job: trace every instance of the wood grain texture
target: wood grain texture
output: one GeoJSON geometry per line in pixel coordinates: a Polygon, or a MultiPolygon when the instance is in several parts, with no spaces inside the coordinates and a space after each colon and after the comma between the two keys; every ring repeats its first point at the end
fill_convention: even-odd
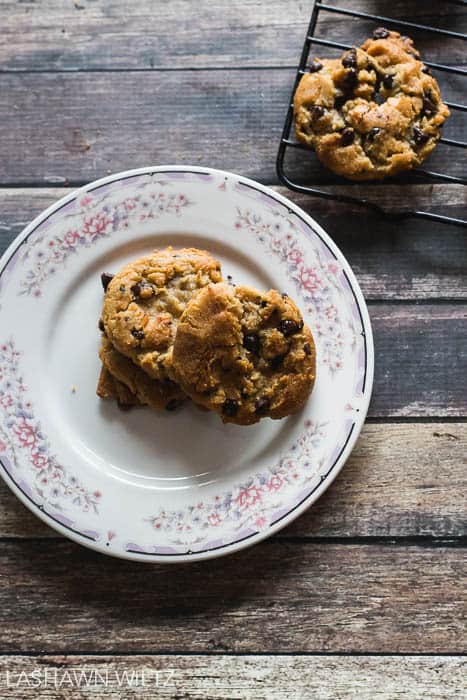
{"type": "Polygon", "coordinates": [[[15,689],[19,688],[23,700],[40,697],[44,700],[86,700],[91,697],[106,700],[128,700],[135,698],[169,698],[200,700],[301,700],[308,698],[327,700],[407,700],[460,698],[467,692],[466,677],[466,658],[433,656],[427,657],[401,656],[366,657],[328,656],[210,656],[197,655],[191,656],[74,656],[0,657],[0,700],[10,700],[15,689]],[[39,689],[27,686],[40,683],[39,689]]]}
{"type": "MultiPolygon", "coordinates": [[[[254,69],[247,71],[190,71],[130,73],[74,73],[6,74],[0,75],[2,137],[0,141],[0,184],[63,184],[67,181],[82,183],[113,172],[146,165],[170,163],[212,166],[247,175],[266,183],[276,183],[275,159],[294,75],[292,69],[254,69]]],[[[314,154],[295,151],[291,154],[293,173],[309,182],[333,182],[336,177],[319,164],[314,154]]],[[[460,176],[465,175],[465,160],[449,146],[440,145],[427,161],[432,169],[460,176]]],[[[461,114],[454,116],[446,125],[445,136],[461,139],[465,133],[461,114]]],[[[447,97],[455,94],[455,77],[445,76],[444,91],[447,97]]]]}
{"type": "MultiPolygon", "coordinates": [[[[352,698],[394,700],[401,698],[454,698],[466,696],[467,565],[465,556],[467,423],[459,421],[419,424],[369,423],[341,476],[315,507],[270,541],[226,559],[180,567],[148,566],[106,558],[58,537],[21,506],[2,483],[0,487],[0,655],[0,691],[0,699],[38,697],[37,688],[13,690],[5,685],[7,671],[102,670],[174,670],[175,686],[138,688],[138,697],[209,698],[352,698]],[[301,653],[412,653],[465,655],[453,657],[305,656],[301,653]],[[223,656],[222,654],[288,653],[296,656],[223,656]]],[[[267,183],[276,183],[275,155],[310,9],[303,1],[217,0],[154,2],[147,0],[3,0],[0,54],[0,188],[0,224],[0,251],[35,214],[61,195],[60,188],[11,189],[11,185],[54,185],[80,183],[126,168],[168,162],[201,164],[233,170],[267,183]]],[[[356,207],[291,195],[330,232],[353,266],[370,301],[377,356],[376,381],[370,416],[377,419],[422,417],[459,418],[467,416],[466,306],[447,302],[467,299],[466,233],[449,227],[417,221],[389,222],[356,207]],[[424,301],[422,305],[383,302],[424,301]]],[[[465,191],[458,187],[391,185],[371,187],[372,196],[389,209],[431,205],[447,215],[465,215],[465,191]]],[[[450,3],[424,3],[414,0],[339,0],[338,4],[466,31],[466,10],[450,3]]],[[[359,43],[375,24],[323,14],[317,34],[339,41],[359,43]]],[[[416,43],[429,60],[465,65],[465,47],[460,41],[431,35],[416,43]]],[[[286,163],[295,176],[316,184],[333,182],[311,155],[292,152],[286,163]]],[[[41,692],[42,698],[133,698],[136,692],[110,686],[89,692],[50,686],[41,692]]],[[[428,163],[434,169],[465,176],[463,153],[441,145],[428,163]]],[[[466,95],[460,78],[439,74],[444,98],[459,102],[466,95]]],[[[457,114],[448,121],[444,136],[465,140],[465,119],[457,114]]]]}
{"type": "MultiPolygon", "coordinates": [[[[273,188],[298,204],[318,221],[329,233],[352,265],[366,298],[370,300],[397,299],[401,300],[430,299],[467,299],[467,256],[466,235],[464,230],[431,222],[409,219],[395,224],[363,209],[321,199],[297,194],[282,187],[273,188]]],[[[70,192],[69,188],[20,188],[0,189],[0,254],[35,216],[59,198],[70,192]]],[[[379,202],[390,209],[397,197],[416,201],[423,207],[434,200],[444,213],[453,215],[465,213],[467,193],[465,187],[437,185],[428,188],[421,186],[412,187],[401,196],[399,186],[382,186],[378,187],[379,202]]],[[[353,186],[344,187],[345,192],[351,191],[353,186]]]]}
{"type": "Polygon", "coordinates": [[[271,541],[222,559],[180,566],[142,564],[111,559],[66,541],[0,541],[0,614],[2,652],[81,653],[99,649],[102,653],[206,652],[210,651],[261,652],[385,652],[466,653],[465,621],[467,613],[467,562],[464,549],[447,547],[290,543],[271,541]]]}
{"type": "Polygon", "coordinates": [[[376,304],[369,308],[374,333],[376,366],[374,386],[369,415],[375,417],[450,416],[465,416],[467,412],[467,398],[465,388],[465,379],[467,375],[467,309],[465,305],[419,306],[387,306],[376,304]]]}
{"type": "MultiPolygon", "coordinates": [[[[353,453],[337,479],[319,501],[287,528],[276,535],[276,539],[295,537],[418,537],[455,538],[467,536],[467,476],[467,423],[431,423],[427,424],[372,424],[366,425],[353,453]]],[[[43,524],[22,505],[4,484],[0,481],[0,537],[26,538],[59,537],[57,533],[43,524]]]]}
{"type": "Polygon", "coordinates": [[[332,486],[304,515],[282,532],[283,537],[293,536],[354,537],[370,536],[409,537],[415,536],[454,537],[467,536],[467,423],[431,424],[366,424],[350,458],[332,486]]]}
{"type": "MultiPolygon", "coordinates": [[[[0,48],[0,63],[3,70],[93,70],[227,67],[296,65],[309,20],[311,3],[290,0],[285,4],[279,0],[264,3],[259,0],[176,0],[155,3],[150,0],[134,0],[130,5],[124,0],[82,0],[64,3],[60,0],[41,0],[40,4],[33,0],[2,0],[2,28],[4,39],[0,48]]],[[[447,3],[421,3],[416,1],[370,0],[340,0],[336,5],[420,22],[458,31],[466,31],[467,19],[463,9],[447,3]]],[[[361,43],[375,27],[375,23],[322,12],[316,35],[342,42],[361,43]]],[[[418,47],[432,60],[452,63],[466,60],[461,41],[433,36],[423,37],[414,32],[418,47]]]]}

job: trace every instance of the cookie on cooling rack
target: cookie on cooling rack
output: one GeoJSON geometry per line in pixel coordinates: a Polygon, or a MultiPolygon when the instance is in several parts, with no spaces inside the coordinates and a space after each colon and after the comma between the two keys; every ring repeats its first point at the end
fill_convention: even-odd
{"type": "Polygon", "coordinates": [[[337,174],[352,180],[364,180],[379,179],[408,170],[421,164],[434,149],[441,135],[440,129],[450,112],[442,100],[438,84],[427,67],[422,63],[411,39],[380,27],[360,47],[347,50],[340,59],[315,59],[310,66],[310,71],[302,77],[294,97],[294,108],[296,135],[300,141],[313,147],[322,163],[337,174]]]}
{"type": "Polygon", "coordinates": [[[193,293],[210,283],[221,281],[220,263],[207,252],[192,248],[177,250],[169,247],[146,256],[130,263],[107,281],[102,314],[102,327],[113,348],[131,360],[154,379],[164,381],[171,378],[171,355],[178,321],[193,293]]]}
{"type": "Polygon", "coordinates": [[[198,404],[218,413],[224,422],[246,425],[255,423],[264,417],[278,419],[298,411],[311,392],[315,378],[315,348],[311,332],[304,323],[299,310],[290,298],[275,291],[261,292],[245,286],[233,287],[225,283],[209,285],[197,293],[187,305],[178,325],[173,351],[172,368],[177,381],[185,392],[198,404]]]}

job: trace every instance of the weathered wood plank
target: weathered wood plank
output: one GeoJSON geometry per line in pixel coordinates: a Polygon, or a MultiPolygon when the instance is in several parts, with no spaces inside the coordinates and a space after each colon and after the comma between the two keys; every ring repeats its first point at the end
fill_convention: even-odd
{"type": "Polygon", "coordinates": [[[467,412],[466,378],[467,374],[467,310],[465,305],[459,306],[444,305],[440,306],[395,306],[373,305],[369,309],[374,331],[376,367],[373,395],[369,415],[378,417],[401,416],[464,416],[467,412]]]}
{"type": "MultiPolygon", "coordinates": [[[[125,0],[82,0],[64,3],[59,0],[24,1],[2,0],[2,31],[4,39],[0,48],[0,64],[4,70],[41,70],[134,69],[296,65],[308,23],[311,3],[291,0],[285,4],[279,0],[272,0],[266,4],[258,0],[201,0],[195,3],[189,0],[173,0],[155,5],[149,0],[136,0],[129,5],[125,0]]],[[[466,31],[467,17],[462,8],[446,3],[421,3],[414,0],[404,1],[382,0],[377,6],[370,0],[340,0],[336,5],[435,25],[456,31],[466,31]]],[[[322,13],[317,34],[340,42],[359,43],[375,28],[375,23],[322,13]]],[[[434,61],[456,62],[465,60],[462,43],[458,40],[440,38],[432,35],[418,40],[417,45],[434,61]]]]}
{"type": "Polygon", "coordinates": [[[320,500],[283,532],[282,536],[334,536],[338,537],[383,536],[397,537],[410,536],[454,537],[467,535],[467,423],[431,423],[427,424],[367,424],[350,458],[338,478],[320,500]]]}
{"type": "Polygon", "coordinates": [[[466,652],[465,623],[467,612],[467,562],[464,549],[440,547],[323,544],[267,542],[231,557],[181,566],[148,566],[106,558],[66,541],[0,542],[0,605],[1,647],[3,652],[80,653],[98,649],[103,653],[166,652],[176,653],[217,651],[254,652],[391,652],[460,653],[466,652]]]}
{"type": "MultiPolygon", "coordinates": [[[[283,188],[281,192],[292,199],[319,222],[332,237],[349,261],[359,281],[366,299],[370,300],[389,299],[407,300],[463,298],[467,297],[467,262],[466,233],[464,229],[418,219],[390,220],[361,207],[356,207],[304,195],[298,195],[283,188]]],[[[372,199],[381,205],[387,211],[396,211],[403,201],[415,208],[438,212],[447,216],[465,218],[467,207],[467,188],[460,186],[435,185],[431,186],[404,186],[383,185],[372,189],[372,199]]],[[[348,194],[365,196],[364,189],[355,192],[352,185],[342,188],[323,188],[348,194]]]]}
{"type": "Polygon", "coordinates": [[[308,697],[323,700],[349,700],[357,697],[361,700],[419,700],[424,697],[436,700],[461,697],[467,693],[466,676],[467,660],[460,656],[433,656],[425,657],[403,656],[292,656],[163,655],[151,656],[70,656],[18,656],[0,657],[0,700],[10,700],[12,691],[20,691],[23,700],[40,697],[46,700],[84,700],[90,697],[106,700],[126,700],[134,697],[145,698],[184,698],[196,700],[301,700],[308,697]]]}
{"type": "MultiPolygon", "coordinates": [[[[467,449],[467,423],[432,423],[427,424],[370,424],[366,425],[352,455],[342,472],[323,497],[291,525],[277,535],[276,539],[295,537],[409,537],[430,536],[440,538],[467,537],[466,497],[467,449]]],[[[58,537],[57,533],[47,527],[30,513],[13,495],[4,483],[0,481],[0,537],[30,538],[58,537]]]]}
{"type": "MultiPolygon", "coordinates": [[[[358,278],[366,298],[371,300],[392,299],[406,300],[438,298],[452,298],[465,299],[467,295],[467,257],[466,236],[463,229],[410,219],[399,222],[388,221],[359,207],[353,207],[313,197],[298,195],[283,188],[274,188],[288,196],[318,220],[330,234],[347,257],[358,278]]],[[[39,212],[70,191],[66,188],[18,189],[0,189],[0,253],[39,212]]],[[[467,193],[465,187],[437,185],[406,187],[402,197],[423,206],[429,205],[429,199],[447,215],[465,214],[467,193]]],[[[390,209],[401,196],[400,187],[391,185],[377,187],[379,202],[390,209]]],[[[353,185],[345,188],[346,192],[352,191],[353,185]]]]}
{"type": "MultiPolygon", "coordinates": [[[[7,74],[0,75],[2,138],[0,142],[0,184],[62,184],[66,182],[85,182],[115,171],[151,164],[182,163],[208,165],[238,172],[269,183],[277,182],[275,158],[294,74],[292,69],[264,70],[253,69],[248,71],[205,71],[109,73],[7,74]]],[[[310,182],[332,182],[335,178],[319,164],[313,153],[293,151],[294,172],[310,182]]],[[[449,146],[440,145],[429,160],[430,167],[456,175],[465,175],[465,160],[449,146]]],[[[460,139],[465,132],[461,114],[453,117],[444,129],[447,136],[460,139]]],[[[446,76],[443,83],[446,96],[455,95],[453,76],[446,76]]]]}

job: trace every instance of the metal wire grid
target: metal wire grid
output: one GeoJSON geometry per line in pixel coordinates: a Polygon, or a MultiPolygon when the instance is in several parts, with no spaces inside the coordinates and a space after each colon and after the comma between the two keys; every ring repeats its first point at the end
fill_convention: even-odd
{"type": "MultiPolygon", "coordinates": [[[[309,152],[313,149],[306,145],[291,139],[291,132],[294,118],[293,111],[293,98],[302,75],[306,73],[311,46],[315,44],[344,50],[352,48],[351,44],[342,43],[319,37],[314,35],[320,12],[336,14],[373,21],[379,25],[388,26],[395,29],[425,31],[446,37],[467,40],[466,34],[411,22],[326,4],[318,0],[315,0],[308,29],[295,80],[278,151],[276,165],[279,178],[289,188],[295,191],[319,196],[337,201],[367,206],[390,218],[420,217],[467,227],[467,220],[447,216],[428,211],[414,210],[399,212],[387,212],[379,205],[369,199],[334,193],[319,188],[298,183],[286,175],[284,168],[284,159],[288,148],[301,149],[309,152]]],[[[467,184],[467,178],[457,177],[445,173],[435,172],[421,168],[410,171],[411,177],[420,176],[436,182],[467,184]]],[[[443,72],[466,76],[467,70],[424,60],[425,65],[443,72]]],[[[446,146],[467,149],[467,143],[442,137],[438,142],[446,146]]],[[[467,112],[467,105],[445,101],[452,111],[467,112]]],[[[445,0],[450,3],[467,7],[467,0],[445,0]]]]}

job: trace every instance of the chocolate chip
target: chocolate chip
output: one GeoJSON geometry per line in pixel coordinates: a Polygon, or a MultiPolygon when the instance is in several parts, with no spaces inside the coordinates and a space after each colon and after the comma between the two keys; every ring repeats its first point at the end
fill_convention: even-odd
{"type": "Polygon", "coordinates": [[[423,115],[429,117],[436,113],[437,109],[435,102],[435,99],[431,90],[427,90],[424,94],[423,103],[423,115]]]}
{"type": "Polygon", "coordinates": [[[345,90],[349,92],[353,91],[358,82],[357,70],[354,68],[349,68],[346,72],[342,80],[342,84],[345,90]]]}
{"type": "Polygon", "coordinates": [[[381,93],[381,92],[377,91],[373,96],[373,101],[377,103],[376,104],[380,105],[384,103],[385,101],[385,99],[381,93]]]}
{"type": "Polygon", "coordinates": [[[131,291],[135,298],[139,298],[146,299],[152,297],[154,294],[154,289],[151,284],[138,282],[131,287],[131,291]]]}
{"type": "Polygon", "coordinates": [[[255,413],[258,414],[263,414],[268,411],[268,410],[270,406],[270,400],[266,397],[262,397],[255,402],[255,413]]]}
{"type": "Polygon", "coordinates": [[[374,127],[368,132],[367,137],[370,141],[373,141],[376,136],[381,132],[381,129],[377,127],[374,127]]]}
{"type": "Polygon", "coordinates": [[[258,354],[260,349],[260,339],[258,333],[249,333],[244,335],[243,342],[243,347],[249,351],[258,354]]]}
{"type": "Polygon", "coordinates": [[[105,332],[105,329],[104,324],[102,319],[99,319],[98,327],[101,332],[105,332]]]}
{"type": "Polygon", "coordinates": [[[126,291],[126,289],[125,285],[120,285],[119,289],[122,293],[126,291]]]}
{"type": "Polygon", "coordinates": [[[317,105],[316,106],[312,106],[310,110],[312,118],[318,120],[316,119],[320,119],[324,115],[326,111],[324,107],[317,105]]]}
{"type": "Polygon", "coordinates": [[[171,412],[176,410],[181,404],[182,403],[180,400],[173,398],[175,399],[171,399],[166,405],[164,409],[171,412]]]}
{"type": "Polygon", "coordinates": [[[283,299],[287,299],[288,298],[288,294],[286,293],[282,293],[281,296],[283,299]]]}
{"type": "Polygon", "coordinates": [[[232,281],[232,279],[233,279],[231,275],[227,275],[227,279],[228,281],[232,281]]]}
{"type": "Polygon", "coordinates": [[[432,104],[424,99],[423,104],[423,106],[422,115],[426,117],[430,117],[434,115],[435,111],[432,104]]]}
{"type": "Polygon", "coordinates": [[[132,328],[131,333],[135,339],[140,340],[144,339],[145,335],[144,331],[143,331],[139,329],[133,329],[132,328]]]}
{"type": "Polygon", "coordinates": [[[292,335],[296,333],[300,330],[299,324],[297,324],[294,320],[288,319],[282,319],[279,324],[279,329],[285,337],[292,335]]]}
{"type": "Polygon", "coordinates": [[[280,355],[273,357],[269,362],[269,366],[272,370],[276,370],[281,366],[284,359],[284,355],[280,355]]]}
{"type": "Polygon", "coordinates": [[[432,75],[432,71],[430,67],[426,65],[424,65],[422,69],[422,72],[429,75],[432,75]]]}
{"type": "Polygon", "coordinates": [[[319,61],[316,59],[314,59],[309,66],[309,71],[310,73],[314,73],[319,71],[323,68],[323,64],[319,61]]]}
{"type": "Polygon", "coordinates": [[[353,129],[351,128],[345,128],[341,133],[341,145],[343,146],[347,146],[353,143],[355,137],[355,133],[353,129]]]}
{"type": "Polygon", "coordinates": [[[347,97],[345,95],[341,95],[336,97],[334,103],[334,107],[336,110],[340,110],[346,102],[347,101],[347,97]]]}
{"type": "Polygon", "coordinates": [[[103,272],[101,275],[101,282],[105,293],[107,290],[107,288],[111,280],[113,279],[114,275],[110,273],[103,272]]]}
{"type": "Polygon", "coordinates": [[[261,302],[261,307],[264,308],[268,305],[268,302],[264,300],[262,301],[261,302]]]}
{"type": "Polygon", "coordinates": [[[429,140],[430,136],[430,135],[423,131],[419,128],[414,126],[413,131],[413,137],[415,144],[419,145],[423,145],[424,144],[429,140]]]}
{"type": "Polygon", "coordinates": [[[394,80],[394,76],[389,74],[387,76],[386,74],[382,80],[382,83],[385,88],[389,90],[393,87],[394,80]]]}
{"type": "Polygon", "coordinates": [[[383,27],[380,27],[373,31],[373,38],[376,39],[384,39],[388,37],[390,33],[387,29],[383,27]]]}
{"type": "Polygon", "coordinates": [[[353,48],[345,54],[342,59],[342,65],[346,68],[357,68],[357,52],[355,48],[353,48]]]}
{"type": "Polygon", "coordinates": [[[238,410],[238,402],[233,399],[226,399],[223,404],[222,411],[223,415],[230,417],[236,417],[238,410]]]}
{"type": "Polygon", "coordinates": [[[436,105],[436,98],[433,94],[431,90],[427,89],[423,94],[423,110],[428,117],[435,113],[437,108],[436,105]]]}
{"type": "Polygon", "coordinates": [[[312,353],[311,347],[309,343],[305,343],[304,346],[304,351],[307,356],[311,355],[312,353]]]}

